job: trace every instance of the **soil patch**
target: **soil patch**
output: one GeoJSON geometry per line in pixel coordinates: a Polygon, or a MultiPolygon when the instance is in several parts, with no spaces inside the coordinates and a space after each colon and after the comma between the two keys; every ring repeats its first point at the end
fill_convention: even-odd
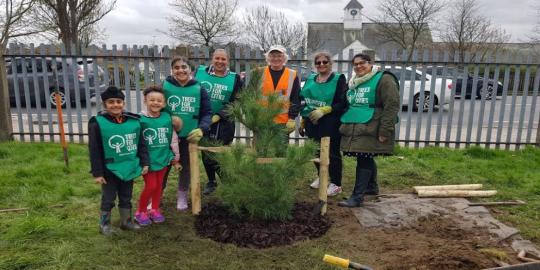
{"type": "Polygon", "coordinates": [[[317,213],[313,214],[314,204],[304,203],[296,203],[293,209],[292,219],[287,221],[264,221],[245,219],[240,218],[235,215],[231,214],[225,206],[215,203],[209,203],[203,207],[201,212],[197,217],[195,224],[196,231],[200,236],[224,243],[232,243],[240,247],[261,248],[276,246],[288,245],[296,241],[315,238],[322,236],[327,232],[331,225],[330,220],[326,217],[322,217],[317,213]]]}

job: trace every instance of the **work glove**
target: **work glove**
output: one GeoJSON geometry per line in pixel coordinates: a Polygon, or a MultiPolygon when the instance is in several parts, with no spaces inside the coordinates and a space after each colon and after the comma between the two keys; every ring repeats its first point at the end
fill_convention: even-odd
{"type": "Polygon", "coordinates": [[[191,143],[198,143],[198,141],[202,139],[203,134],[202,130],[200,128],[196,128],[198,129],[195,129],[190,132],[189,133],[186,139],[191,143]]]}
{"type": "Polygon", "coordinates": [[[293,132],[294,131],[296,127],[296,123],[295,123],[294,119],[289,119],[286,124],[286,129],[289,134],[293,132]]]}
{"type": "Polygon", "coordinates": [[[172,116],[171,120],[172,120],[173,129],[178,133],[179,132],[180,132],[183,127],[183,122],[181,118],[177,116],[172,116]]]}
{"type": "Polygon", "coordinates": [[[216,114],[212,116],[211,120],[212,124],[217,123],[219,120],[220,122],[221,117],[218,115],[216,114]]]}
{"type": "Polygon", "coordinates": [[[332,108],[329,106],[322,106],[324,107],[319,107],[311,112],[310,112],[308,116],[311,121],[315,124],[317,124],[319,119],[321,118],[332,111],[332,108]]]}
{"type": "Polygon", "coordinates": [[[299,130],[299,134],[303,137],[305,136],[305,122],[304,118],[302,118],[300,124],[299,130]]]}

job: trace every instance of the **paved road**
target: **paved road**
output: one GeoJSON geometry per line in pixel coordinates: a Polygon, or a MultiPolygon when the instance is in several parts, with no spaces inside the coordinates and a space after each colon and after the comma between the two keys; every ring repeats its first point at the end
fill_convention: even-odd
{"type": "MultiPolygon", "coordinates": [[[[426,141],[446,140],[451,141],[509,141],[534,142],[539,125],[540,109],[533,108],[534,98],[529,96],[525,97],[521,96],[514,97],[510,96],[504,98],[499,96],[495,101],[469,100],[454,99],[451,104],[447,104],[441,109],[436,108],[431,112],[412,112],[406,107],[400,113],[399,140],[426,141]]],[[[58,133],[56,110],[52,109],[50,115],[46,109],[26,108],[12,109],[13,128],[16,133],[40,132],[47,133],[51,130],[58,133]]],[[[86,133],[88,115],[95,115],[99,107],[94,104],[89,107],[81,107],[78,114],[76,108],[65,108],[63,114],[66,133],[86,133]]],[[[144,107],[141,101],[137,103],[137,96],[135,91],[127,93],[128,98],[127,107],[129,111],[137,111],[144,107]]],[[[242,127],[237,131],[237,135],[244,136],[250,134],[242,127]]],[[[84,137],[76,136],[71,139],[76,142],[85,141],[84,137]]],[[[536,107],[540,106],[540,97],[536,97],[536,107]]],[[[43,136],[44,140],[50,140],[49,136],[43,136]]],[[[31,137],[26,136],[25,140],[31,137]]]]}

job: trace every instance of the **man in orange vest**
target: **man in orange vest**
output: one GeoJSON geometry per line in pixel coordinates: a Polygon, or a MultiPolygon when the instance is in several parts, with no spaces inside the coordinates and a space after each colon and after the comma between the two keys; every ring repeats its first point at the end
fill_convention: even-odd
{"type": "Polygon", "coordinates": [[[282,112],[274,118],[274,122],[284,125],[289,133],[295,130],[295,119],[298,115],[301,107],[299,92],[300,94],[300,82],[295,70],[290,69],[284,66],[289,58],[284,47],[280,45],[273,45],[265,55],[268,66],[264,68],[262,79],[262,92],[263,96],[268,96],[272,94],[276,94],[285,100],[282,112]]]}

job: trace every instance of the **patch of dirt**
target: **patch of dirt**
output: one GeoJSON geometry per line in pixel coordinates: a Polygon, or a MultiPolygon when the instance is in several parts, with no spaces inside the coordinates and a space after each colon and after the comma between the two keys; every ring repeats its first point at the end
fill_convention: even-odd
{"type": "Polygon", "coordinates": [[[441,217],[436,215],[419,218],[408,227],[392,228],[366,228],[361,225],[349,209],[338,207],[330,202],[328,212],[330,217],[334,222],[328,236],[333,240],[343,242],[348,241],[348,244],[341,245],[338,250],[331,250],[332,253],[372,267],[373,269],[392,270],[449,270],[482,269],[500,266],[496,262],[501,258],[495,258],[486,250],[496,250],[508,255],[503,261],[510,264],[518,264],[515,254],[509,247],[503,246],[491,237],[489,231],[483,228],[469,229],[464,229],[450,216],[441,217]]]}
{"type": "Polygon", "coordinates": [[[331,224],[329,219],[316,214],[311,214],[315,205],[306,203],[296,203],[293,209],[293,219],[286,221],[262,221],[245,219],[241,219],[230,213],[225,206],[214,203],[209,203],[202,208],[201,214],[197,216],[195,224],[196,231],[200,236],[212,239],[219,242],[228,243],[232,243],[240,247],[265,248],[275,246],[289,245],[296,241],[315,238],[322,236],[327,232],[331,224]]]}

